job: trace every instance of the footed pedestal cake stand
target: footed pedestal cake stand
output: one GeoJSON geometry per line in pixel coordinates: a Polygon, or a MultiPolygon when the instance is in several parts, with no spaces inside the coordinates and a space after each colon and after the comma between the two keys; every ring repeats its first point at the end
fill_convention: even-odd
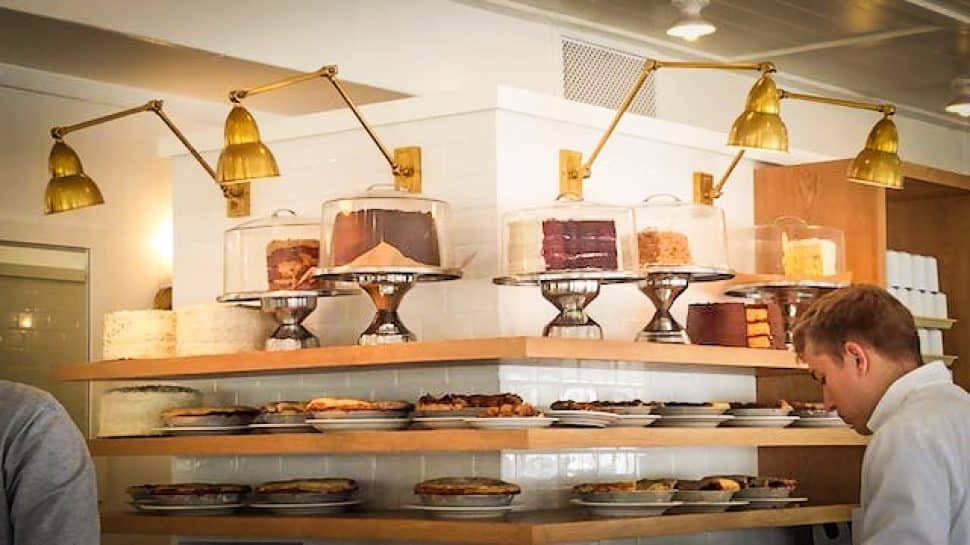
{"type": "Polygon", "coordinates": [[[691,266],[651,266],[643,271],[646,277],[638,282],[638,287],[654,304],[656,311],[649,323],[637,334],[636,341],[681,344],[690,344],[689,339],[685,330],[674,318],[670,312],[672,305],[690,283],[727,280],[734,277],[734,272],[726,268],[691,266]]]}
{"type": "Polygon", "coordinates": [[[355,288],[334,287],[316,290],[282,290],[259,292],[249,292],[227,293],[217,298],[218,303],[242,303],[259,301],[263,312],[271,314],[279,325],[265,343],[265,349],[271,351],[283,351],[317,347],[320,346],[319,339],[302,325],[303,320],[316,309],[318,297],[327,297],[353,295],[358,292],[355,288]]]}
{"type": "Polygon", "coordinates": [[[781,306],[784,321],[786,344],[790,349],[793,344],[792,331],[800,312],[814,299],[831,291],[849,285],[844,282],[816,280],[772,280],[746,283],[733,286],[724,292],[726,296],[748,298],[764,301],[773,300],[781,306]]]}
{"type": "Polygon", "coordinates": [[[642,279],[643,275],[634,272],[624,271],[572,271],[568,272],[547,272],[508,276],[492,279],[495,284],[513,286],[539,286],[543,297],[559,309],[559,314],[543,328],[543,337],[556,337],[602,339],[602,328],[586,312],[585,307],[598,296],[600,285],[631,282],[642,279]]]}
{"type": "Polygon", "coordinates": [[[413,342],[418,339],[402,322],[398,314],[398,309],[405,294],[417,283],[445,281],[460,279],[463,271],[456,268],[422,267],[395,267],[391,266],[351,267],[318,268],[316,279],[343,281],[356,283],[362,290],[370,296],[376,308],[376,313],[371,323],[359,337],[358,344],[363,345],[393,344],[398,343],[413,342]]]}

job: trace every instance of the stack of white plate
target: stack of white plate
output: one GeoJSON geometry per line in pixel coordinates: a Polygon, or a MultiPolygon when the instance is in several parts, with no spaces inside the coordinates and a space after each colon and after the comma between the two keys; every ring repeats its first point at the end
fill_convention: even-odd
{"type": "Polygon", "coordinates": [[[544,412],[551,417],[559,419],[558,426],[585,427],[604,428],[613,425],[621,416],[608,412],[585,410],[550,410],[544,412]]]}
{"type": "Polygon", "coordinates": [[[615,517],[642,517],[659,516],[669,509],[680,505],[684,502],[676,501],[670,501],[676,491],[671,490],[666,492],[644,491],[610,492],[587,492],[579,493],[579,498],[571,500],[572,504],[584,507],[592,516],[615,517]]]}
{"type": "Polygon", "coordinates": [[[663,415],[654,425],[660,427],[677,427],[700,428],[711,428],[716,427],[735,418],[734,416],[728,415],[663,415]]]}
{"type": "Polygon", "coordinates": [[[652,425],[661,418],[661,415],[655,414],[617,414],[615,420],[609,425],[612,427],[643,427],[652,425]]]}
{"type": "Polygon", "coordinates": [[[756,427],[779,428],[783,428],[791,425],[799,420],[799,416],[736,416],[731,420],[727,421],[723,424],[727,427],[756,427]]]}
{"type": "Polygon", "coordinates": [[[801,503],[807,502],[808,498],[749,498],[745,500],[748,504],[735,508],[738,510],[749,510],[764,509],[783,508],[796,507],[801,503]]]}
{"type": "Polygon", "coordinates": [[[267,498],[249,503],[249,507],[259,511],[277,515],[292,515],[299,516],[340,514],[355,506],[362,504],[365,500],[355,499],[348,499],[345,494],[344,499],[330,498],[313,498],[313,496],[331,496],[333,495],[310,494],[286,494],[295,497],[289,502],[271,501],[267,498]]]}
{"type": "Polygon", "coordinates": [[[750,504],[737,508],[742,510],[763,509],[794,507],[801,503],[807,502],[807,498],[790,498],[792,488],[746,488],[735,494],[734,499],[748,501],[750,504]]]}
{"type": "Polygon", "coordinates": [[[546,428],[559,421],[558,418],[537,416],[535,417],[484,417],[466,418],[465,421],[472,427],[477,429],[494,430],[502,430],[523,429],[546,428]]]}
{"type": "Polygon", "coordinates": [[[241,434],[250,432],[250,425],[234,425],[232,426],[174,426],[155,428],[154,431],[163,435],[178,436],[224,435],[241,434]]]}
{"type": "Polygon", "coordinates": [[[809,410],[795,412],[800,418],[798,422],[793,425],[796,427],[822,428],[833,427],[847,427],[848,425],[845,421],[841,419],[835,411],[809,410]]]}
{"type": "Polygon", "coordinates": [[[470,495],[420,495],[421,503],[406,506],[406,508],[421,511],[434,518],[451,519],[489,519],[503,517],[519,506],[512,505],[513,494],[472,494],[470,495]]]}
{"type": "Polygon", "coordinates": [[[734,491],[714,490],[678,490],[674,496],[673,500],[683,502],[683,504],[671,510],[672,514],[681,513],[704,513],[721,512],[733,508],[747,505],[747,500],[733,500],[734,491]]]}
{"type": "Polygon", "coordinates": [[[313,413],[313,418],[306,419],[306,423],[321,432],[356,431],[375,431],[400,430],[409,426],[411,421],[406,411],[326,411],[313,413]]]}
{"type": "Polygon", "coordinates": [[[134,501],[128,503],[138,511],[146,513],[189,516],[224,515],[233,513],[244,506],[241,493],[221,493],[217,494],[183,494],[171,495],[133,494],[134,501]]]}

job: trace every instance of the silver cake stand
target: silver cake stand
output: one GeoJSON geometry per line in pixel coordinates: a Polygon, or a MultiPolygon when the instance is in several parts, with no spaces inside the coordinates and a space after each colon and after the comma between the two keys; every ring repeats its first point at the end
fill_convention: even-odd
{"type": "Polygon", "coordinates": [[[685,330],[673,317],[670,310],[675,301],[691,283],[727,280],[734,277],[735,272],[727,268],[691,266],[652,266],[643,270],[646,277],[637,284],[639,289],[652,301],[656,309],[651,321],[637,334],[636,341],[678,344],[689,344],[690,340],[685,330]]]}
{"type": "Polygon", "coordinates": [[[343,266],[318,269],[315,275],[317,279],[354,282],[366,293],[370,296],[376,308],[376,313],[371,323],[359,337],[358,344],[363,345],[393,344],[417,341],[417,337],[404,325],[398,314],[398,309],[405,294],[417,283],[445,281],[462,278],[462,270],[455,268],[423,267],[397,267],[391,266],[357,267],[343,266]]]}
{"type": "Polygon", "coordinates": [[[779,280],[747,283],[733,286],[724,292],[726,296],[748,298],[763,301],[774,300],[782,309],[786,340],[786,344],[790,349],[793,344],[793,328],[801,311],[814,299],[836,289],[847,286],[849,283],[828,281],[808,280],[779,280]]]}
{"type": "Polygon", "coordinates": [[[256,292],[243,292],[227,293],[216,298],[219,303],[242,303],[259,301],[262,311],[272,315],[279,325],[265,343],[265,349],[271,351],[282,351],[319,347],[319,339],[302,325],[303,320],[316,309],[318,297],[326,297],[352,295],[358,293],[356,288],[345,288],[335,287],[321,290],[283,290],[256,292]]]}
{"type": "Polygon", "coordinates": [[[539,286],[543,297],[551,303],[559,310],[559,314],[543,328],[543,337],[556,337],[602,339],[602,327],[588,315],[585,308],[599,295],[600,285],[633,282],[644,279],[643,274],[627,271],[563,271],[525,274],[494,278],[493,282],[498,285],[519,286],[539,286]]]}

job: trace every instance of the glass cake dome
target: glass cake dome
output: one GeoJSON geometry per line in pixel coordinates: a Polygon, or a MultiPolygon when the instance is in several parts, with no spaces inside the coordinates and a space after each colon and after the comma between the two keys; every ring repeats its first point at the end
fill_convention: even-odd
{"type": "Polygon", "coordinates": [[[372,186],[363,194],[330,200],[323,204],[319,230],[321,245],[321,267],[332,270],[379,270],[399,272],[420,271],[431,269],[448,269],[454,267],[449,237],[450,208],[448,203],[381,184],[372,186]]]}
{"type": "Polygon", "coordinates": [[[633,210],[627,207],[591,203],[581,200],[561,198],[548,206],[514,211],[503,214],[501,275],[508,278],[533,279],[548,273],[624,272],[636,270],[637,250],[634,241],[633,210]]]}
{"type": "Polygon", "coordinates": [[[313,279],[312,273],[318,264],[320,251],[319,232],[319,219],[299,216],[293,210],[283,209],[274,212],[268,217],[260,218],[242,223],[226,231],[224,237],[224,294],[256,294],[275,291],[318,291],[328,287],[328,283],[313,279]]]}
{"type": "Polygon", "coordinates": [[[757,225],[742,232],[737,256],[739,269],[753,274],[776,276],[786,280],[807,280],[843,277],[847,275],[844,249],[845,239],[843,230],[832,227],[809,224],[800,217],[779,217],[771,224],[757,225]]]}
{"type": "Polygon", "coordinates": [[[698,267],[708,269],[728,269],[724,214],[722,209],[710,205],[685,202],[672,195],[660,194],[651,196],[634,208],[636,221],[636,236],[640,269],[648,269],[654,267],[698,267]]]}

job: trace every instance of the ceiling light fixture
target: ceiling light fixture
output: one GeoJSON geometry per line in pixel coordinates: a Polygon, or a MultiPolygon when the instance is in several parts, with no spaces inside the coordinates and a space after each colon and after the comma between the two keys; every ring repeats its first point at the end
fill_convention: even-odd
{"type": "Polygon", "coordinates": [[[963,117],[970,117],[970,78],[957,78],[952,82],[952,86],[955,96],[945,107],[945,111],[958,114],[963,117]]]}
{"type": "Polygon", "coordinates": [[[701,11],[709,4],[709,0],[671,0],[671,4],[680,9],[682,17],[672,26],[666,31],[667,35],[681,38],[692,42],[703,36],[711,34],[716,31],[716,26],[710,22],[701,17],[701,11]]]}

